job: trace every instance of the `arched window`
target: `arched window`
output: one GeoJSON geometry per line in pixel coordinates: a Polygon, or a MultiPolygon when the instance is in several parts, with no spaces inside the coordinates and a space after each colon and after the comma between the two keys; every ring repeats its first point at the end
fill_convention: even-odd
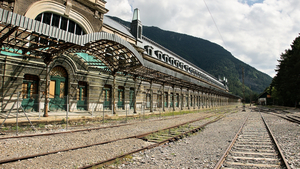
{"type": "Polygon", "coordinates": [[[66,31],[72,33],[79,35],[84,35],[85,33],[81,26],[73,21],[69,19],[59,15],[52,13],[48,12],[44,12],[40,14],[34,19],[41,22],[58,28],[66,31]]]}

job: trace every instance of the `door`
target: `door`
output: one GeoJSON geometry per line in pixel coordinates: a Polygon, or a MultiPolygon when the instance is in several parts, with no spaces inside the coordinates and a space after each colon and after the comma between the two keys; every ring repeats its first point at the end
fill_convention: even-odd
{"type": "Polygon", "coordinates": [[[54,67],[50,73],[50,78],[49,95],[50,102],[49,103],[49,110],[52,111],[65,111],[67,107],[66,105],[67,101],[67,73],[65,69],[63,67],[57,66],[58,67],[54,67]]]}
{"type": "Polygon", "coordinates": [[[78,83],[77,94],[77,109],[80,110],[87,110],[87,83],[85,82],[80,82],[78,83]]]}
{"type": "Polygon", "coordinates": [[[25,75],[24,78],[22,85],[22,96],[21,96],[23,100],[22,101],[21,105],[24,110],[35,111],[39,110],[38,109],[38,87],[39,79],[37,76],[31,75],[25,75]]]}

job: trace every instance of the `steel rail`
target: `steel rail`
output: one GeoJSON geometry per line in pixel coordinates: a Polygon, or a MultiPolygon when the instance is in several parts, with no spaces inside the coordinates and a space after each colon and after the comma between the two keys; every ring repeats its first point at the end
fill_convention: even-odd
{"type": "MultiPolygon", "coordinates": [[[[270,111],[272,112],[265,112],[263,113],[267,113],[281,118],[290,122],[300,124],[300,120],[297,119],[289,115],[285,115],[277,113],[273,111],[274,112],[270,111]]],[[[282,112],[284,112],[283,110],[282,112]]]]}
{"type": "MultiPolygon", "coordinates": [[[[101,127],[97,127],[93,128],[82,129],[66,131],[51,133],[32,134],[26,135],[16,136],[4,137],[0,137],[0,140],[10,139],[19,138],[32,137],[41,136],[45,136],[61,134],[65,134],[79,132],[95,130],[105,129],[108,128],[112,128],[125,126],[130,125],[141,123],[143,122],[135,122],[133,123],[121,124],[117,125],[101,127]]],[[[174,117],[166,119],[162,119],[152,120],[155,121],[166,120],[180,118],[178,117],[174,117]]]]}
{"type": "MultiPolygon", "coordinates": [[[[0,137],[0,140],[10,139],[19,138],[31,137],[42,136],[47,136],[61,134],[65,134],[79,132],[95,130],[105,129],[108,128],[112,128],[125,126],[130,125],[141,123],[143,122],[135,122],[133,123],[121,124],[117,125],[101,127],[92,128],[82,129],[66,131],[51,133],[32,134],[26,135],[16,136],[4,137],[0,137]]],[[[157,121],[173,119],[180,118],[178,117],[170,117],[172,118],[162,119],[158,119],[152,121],[157,121]]],[[[206,113],[210,111],[204,111],[206,112],[200,112],[202,113],[206,113]]]]}
{"type": "Polygon", "coordinates": [[[33,158],[37,157],[42,156],[53,154],[60,152],[65,152],[67,151],[80,149],[94,146],[106,144],[114,142],[121,140],[135,138],[141,138],[145,136],[159,131],[177,127],[180,126],[190,123],[192,123],[196,121],[202,120],[206,118],[214,116],[215,115],[209,115],[211,116],[206,116],[199,118],[195,120],[190,121],[182,123],[181,124],[170,127],[164,128],[159,130],[151,131],[153,132],[143,133],[143,134],[126,137],[112,140],[108,141],[101,142],[89,145],[82,146],[76,147],[71,148],[67,149],[58,150],[50,152],[37,154],[33,155],[26,156],[9,159],[3,160],[0,161],[0,164],[8,163],[17,161],[22,160],[33,158]]]}
{"type": "MultiPolygon", "coordinates": [[[[248,119],[250,115],[248,115],[248,116],[235,136],[231,142],[231,143],[228,147],[223,155],[215,166],[214,169],[218,169],[221,168],[224,161],[227,156],[230,152],[231,149],[235,143],[244,126],[248,119]]],[[[283,154],[281,149],[278,144],[272,132],[266,122],[261,113],[262,112],[259,112],[266,128],[275,146],[275,150],[276,148],[279,153],[280,157],[280,159],[283,163],[287,169],[291,169],[290,168],[283,154]]]]}
{"type": "Polygon", "coordinates": [[[290,169],[290,167],[286,160],[285,156],[284,156],[282,151],[279,145],[272,132],[265,120],[261,113],[260,112],[261,118],[262,118],[271,138],[273,141],[275,145],[275,148],[278,150],[280,157],[284,164],[287,169],[290,169]]]}
{"type": "Polygon", "coordinates": [[[177,139],[177,138],[182,137],[190,133],[194,133],[198,131],[202,128],[206,126],[223,118],[225,116],[221,117],[221,115],[215,119],[204,124],[196,128],[185,132],[168,139],[162,141],[151,145],[140,149],[129,152],[125,154],[121,155],[105,160],[89,165],[78,168],[81,169],[92,168],[96,166],[107,164],[107,163],[115,161],[116,159],[120,159],[132,154],[149,149],[151,149],[155,147],[157,147],[168,142],[170,142],[177,139]]]}
{"type": "Polygon", "coordinates": [[[250,115],[249,114],[243,123],[235,136],[232,140],[230,145],[228,147],[225,152],[220,159],[214,168],[215,169],[219,169],[222,165],[225,159],[229,153],[231,149],[236,141],[238,137],[246,123],[250,115]]]}

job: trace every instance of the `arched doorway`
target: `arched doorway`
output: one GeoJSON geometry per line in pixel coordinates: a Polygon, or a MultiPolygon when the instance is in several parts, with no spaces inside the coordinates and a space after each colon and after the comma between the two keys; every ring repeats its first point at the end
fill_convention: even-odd
{"type": "Polygon", "coordinates": [[[68,76],[67,72],[64,68],[60,66],[57,66],[53,68],[50,73],[50,77],[49,96],[50,101],[49,104],[49,110],[52,111],[59,111],[66,110],[67,94],[67,82],[68,76]]]}

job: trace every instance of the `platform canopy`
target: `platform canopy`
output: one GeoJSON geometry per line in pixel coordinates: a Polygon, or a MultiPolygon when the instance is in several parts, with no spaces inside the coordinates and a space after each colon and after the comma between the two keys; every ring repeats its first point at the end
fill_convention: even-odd
{"type": "MultiPolygon", "coordinates": [[[[145,65],[142,57],[131,44],[117,36],[106,32],[99,32],[83,35],[77,35],[49,25],[3,9],[0,9],[0,37],[1,51],[12,53],[26,57],[44,58],[45,63],[48,63],[61,53],[85,53],[93,56],[95,60],[99,60],[99,64],[103,64],[112,72],[123,71],[127,69],[133,69],[145,65]]],[[[93,64],[97,64],[94,60],[93,64]]]]}
{"type": "Polygon", "coordinates": [[[49,64],[53,59],[61,54],[76,54],[84,60],[91,68],[96,70],[114,73],[129,74],[146,81],[183,87],[193,90],[218,94],[230,97],[237,97],[212,84],[206,83],[197,79],[156,64],[144,59],[133,46],[125,40],[116,35],[104,32],[99,32],[83,35],[77,35],[35,20],[26,17],[0,8],[0,52],[3,54],[8,54],[14,56],[19,56],[25,59],[31,57],[43,59],[46,64],[49,64]]]}

